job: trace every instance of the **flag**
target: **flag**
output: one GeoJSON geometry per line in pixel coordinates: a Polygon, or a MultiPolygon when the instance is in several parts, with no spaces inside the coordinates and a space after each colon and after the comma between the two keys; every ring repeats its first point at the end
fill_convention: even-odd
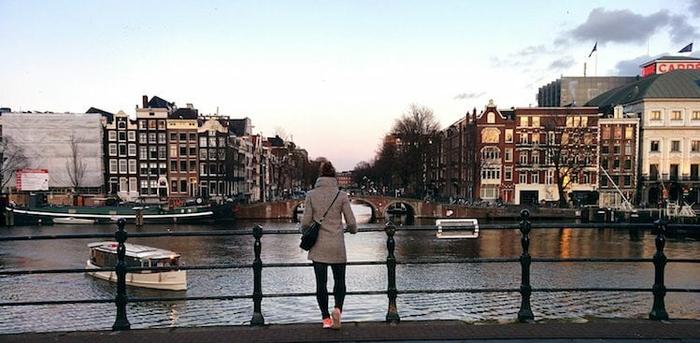
{"type": "Polygon", "coordinates": [[[678,53],[692,52],[693,43],[691,43],[687,45],[677,52],[680,52],[678,53]]]}
{"type": "Polygon", "coordinates": [[[596,42],[590,53],[588,57],[590,58],[591,57],[593,53],[597,51],[597,40],[596,42]]]}

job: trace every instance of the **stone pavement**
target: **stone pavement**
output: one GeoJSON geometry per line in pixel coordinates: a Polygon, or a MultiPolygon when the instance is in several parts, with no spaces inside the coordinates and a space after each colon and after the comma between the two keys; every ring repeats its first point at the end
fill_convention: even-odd
{"type": "Polygon", "coordinates": [[[596,319],[585,323],[576,323],[555,321],[524,324],[520,323],[496,324],[471,324],[459,321],[406,321],[396,325],[391,325],[381,322],[344,323],[343,328],[337,331],[320,329],[320,324],[276,324],[259,327],[238,326],[190,327],[155,329],[137,329],[119,332],[104,331],[82,332],[35,333],[0,335],[0,342],[22,342],[26,343],[41,342],[75,343],[80,342],[139,342],[143,343],[220,342],[371,342],[408,341],[434,342],[447,341],[476,342],[545,342],[549,343],[628,342],[688,342],[700,343],[700,320],[675,320],[667,322],[657,322],[637,319],[611,320],[596,319]]]}

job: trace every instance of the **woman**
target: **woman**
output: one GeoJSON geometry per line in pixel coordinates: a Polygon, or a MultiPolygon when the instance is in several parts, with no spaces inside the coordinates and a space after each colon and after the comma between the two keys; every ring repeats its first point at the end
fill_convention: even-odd
{"type": "Polygon", "coordinates": [[[308,259],[312,261],[316,280],[316,296],[322,316],[323,328],[339,329],[341,325],[341,316],[346,289],[345,283],[346,253],[341,215],[345,218],[348,230],[354,235],[357,231],[356,223],[347,194],[338,189],[335,170],[330,162],[322,162],[320,169],[320,176],[317,180],[314,189],[308,193],[305,200],[303,217],[301,222],[303,231],[315,220],[321,223],[318,238],[308,254],[308,259]],[[328,307],[327,277],[329,265],[333,273],[335,305],[331,315],[329,314],[328,307]],[[322,223],[321,219],[326,211],[328,211],[322,223]]]}

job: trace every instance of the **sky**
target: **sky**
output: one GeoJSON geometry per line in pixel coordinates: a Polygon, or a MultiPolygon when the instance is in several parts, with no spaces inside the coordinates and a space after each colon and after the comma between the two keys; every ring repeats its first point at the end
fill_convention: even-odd
{"type": "Polygon", "coordinates": [[[0,1],[0,106],[25,111],[83,112],[92,106],[115,113],[120,110],[133,115],[142,95],[157,95],[182,107],[191,102],[202,113],[252,118],[254,132],[269,136],[281,133],[309,152],[310,157],[327,157],[341,170],[350,170],[360,161],[372,160],[383,136],[412,103],[430,107],[443,128],[450,125],[474,107],[480,112],[491,98],[500,108],[536,106],[537,88],[562,76],[582,76],[584,61],[588,64],[588,75],[637,75],[640,64],[658,55],[673,54],[698,36],[700,25],[700,0],[644,1],[292,1],[0,1]],[[596,41],[597,52],[588,58],[596,41]]]}

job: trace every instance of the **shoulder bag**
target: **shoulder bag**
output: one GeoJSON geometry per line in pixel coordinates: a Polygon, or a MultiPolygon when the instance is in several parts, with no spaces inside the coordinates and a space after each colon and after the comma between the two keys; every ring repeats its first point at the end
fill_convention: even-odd
{"type": "MultiPolygon", "coordinates": [[[[319,233],[321,224],[332,206],[336,200],[341,190],[339,190],[332,202],[324,214],[322,218],[318,221],[314,219],[308,228],[303,232],[301,239],[300,248],[307,251],[311,249],[316,242],[318,238],[319,233]]],[[[312,210],[310,209],[304,209],[307,210],[312,210]]]]}

